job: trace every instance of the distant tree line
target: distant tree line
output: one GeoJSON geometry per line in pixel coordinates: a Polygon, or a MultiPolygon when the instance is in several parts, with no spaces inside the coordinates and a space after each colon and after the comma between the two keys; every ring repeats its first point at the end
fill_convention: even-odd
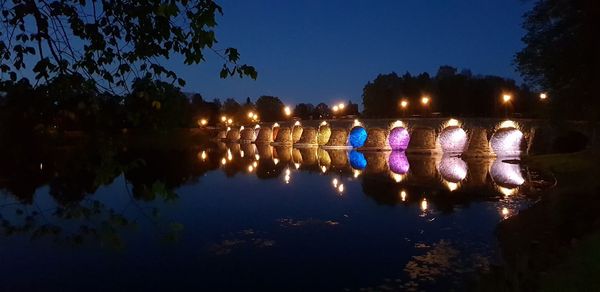
{"type": "Polygon", "coordinates": [[[475,76],[468,70],[463,70],[459,73],[456,68],[449,66],[440,66],[436,75],[432,77],[427,73],[412,75],[408,72],[400,76],[395,73],[378,75],[373,81],[367,83],[363,90],[363,96],[364,114],[369,117],[392,117],[417,115],[424,116],[429,116],[435,113],[447,116],[466,116],[489,117],[504,116],[507,112],[529,117],[538,116],[540,103],[535,92],[530,91],[528,87],[517,85],[515,81],[496,76],[475,76]],[[506,93],[512,97],[509,102],[504,103],[502,98],[506,93]],[[422,101],[422,97],[427,97],[428,101],[425,105],[422,101]]]}
{"type": "Polygon", "coordinates": [[[94,83],[79,74],[58,76],[39,86],[33,86],[26,78],[16,82],[8,80],[0,81],[0,132],[12,131],[13,133],[37,131],[44,132],[48,130],[67,131],[79,130],[90,131],[118,131],[126,129],[157,130],[203,126],[201,122],[205,120],[207,126],[224,125],[222,118],[231,119],[233,125],[253,125],[259,122],[273,122],[290,118],[305,119],[324,119],[336,116],[358,115],[358,105],[348,101],[344,110],[334,113],[326,104],[321,103],[316,106],[302,103],[293,108],[291,117],[284,114],[285,105],[278,96],[259,96],[254,103],[248,96],[242,104],[233,98],[205,100],[201,94],[185,94],[176,86],[171,83],[147,78],[137,79],[132,82],[131,92],[120,96],[107,91],[100,91],[94,83]]]}

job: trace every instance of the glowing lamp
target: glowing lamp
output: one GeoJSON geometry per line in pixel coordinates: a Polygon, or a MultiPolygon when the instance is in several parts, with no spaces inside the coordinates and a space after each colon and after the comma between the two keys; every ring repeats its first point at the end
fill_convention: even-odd
{"type": "Polygon", "coordinates": [[[458,189],[459,187],[459,183],[451,182],[446,181],[445,183],[448,189],[452,192],[458,189]]]}
{"type": "Polygon", "coordinates": [[[455,119],[451,118],[453,119],[449,119],[446,123],[446,126],[449,127],[455,127],[460,125],[459,121],[455,119]]]}
{"type": "Polygon", "coordinates": [[[400,103],[401,108],[403,109],[407,108],[408,104],[408,101],[406,100],[402,100],[400,103]]]}

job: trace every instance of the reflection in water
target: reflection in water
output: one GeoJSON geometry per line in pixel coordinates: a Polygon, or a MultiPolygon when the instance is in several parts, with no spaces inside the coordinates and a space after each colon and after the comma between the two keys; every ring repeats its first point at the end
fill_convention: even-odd
{"type": "MultiPolygon", "coordinates": [[[[244,150],[234,147],[225,149],[226,156],[220,161],[224,165],[232,161],[235,151],[261,152],[271,157],[272,170],[267,172],[277,173],[277,169],[289,169],[288,164],[296,169],[326,173],[333,169],[335,173],[346,174],[354,178],[358,178],[365,172],[371,176],[376,175],[384,180],[389,179],[395,183],[421,184],[454,192],[462,188],[471,192],[480,189],[490,189],[505,196],[511,196],[519,193],[519,187],[525,183],[519,164],[504,162],[500,159],[486,158],[469,158],[468,163],[456,156],[436,156],[416,155],[407,157],[404,151],[384,151],[362,152],[356,150],[324,149],[316,147],[296,148],[289,146],[272,146],[264,145],[257,148],[250,147],[244,150]]],[[[257,169],[257,165],[244,166],[251,172],[257,169]]],[[[291,176],[287,173],[284,180],[289,183],[291,176]]],[[[203,150],[206,159],[209,152],[203,150]]],[[[213,151],[209,153],[219,153],[213,151]]]]}
{"type": "MultiPolygon", "coordinates": [[[[95,258],[90,250],[111,246],[129,250],[118,255],[121,265],[137,270],[133,259],[144,258],[144,264],[155,265],[165,248],[163,240],[173,243],[174,259],[187,267],[178,272],[195,279],[185,271],[196,271],[202,266],[202,279],[210,282],[209,286],[218,290],[213,282],[226,283],[232,273],[254,278],[252,271],[264,274],[275,273],[286,281],[274,280],[272,288],[302,287],[306,290],[341,290],[354,280],[347,278],[351,271],[367,260],[376,263],[392,261],[402,262],[397,276],[404,283],[410,281],[432,283],[449,275],[448,260],[472,255],[473,245],[483,246],[485,258],[491,258],[494,226],[499,221],[519,212],[530,178],[519,165],[492,159],[472,159],[465,161],[458,157],[407,156],[404,152],[363,152],[314,148],[275,147],[267,145],[221,143],[181,150],[114,148],[99,150],[89,148],[52,150],[58,152],[27,152],[14,158],[1,152],[3,164],[0,168],[0,189],[9,195],[1,197],[7,202],[0,209],[0,231],[4,247],[0,253],[5,259],[34,257],[50,264],[46,246],[24,245],[20,240],[48,240],[36,245],[71,244],[87,248],[56,248],[57,256],[77,267],[93,260],[97,266],[112,266],[102,259],[95,258]],[[306,259],[301,253],[319,259],[325,254],[332,257],[347,256],[351,264],[323,263],[323,270],[340,271],[331,274],[326,287],[307,287],[306,275],[286,272],[306,259]],[[379,259],[372,249],[374,244],[383,254],[379,259]],[[277,263],[283,253],[290,264],[277,263]],[[22,251],[14,246],[28,246],[28,250],[22,251]],[[470,207],[480,212],[463,212],[470,207]],[[351,254],[340,245],[358,252],[351,254]],[[38,209],[37,204],[49,204],[38,209]]],[[[352,289],[373,285],[373,277],[396,277],[387,270],[373,265],[368,267],[368,280],[360,278],[352,289]]],[[[44,269],[32,264],[27,267],[41,274],[44,269]]],[[[161,275],[171,281],[179,275],[161,275]]],[[[16,268],[9,262],[4,271],[16,268]]],[[[145,277],[159,277],[151,273],[145,277]]]]}
{"type": "Polygon", "coordinates": [[[351,167],[358,170],[362,170],[366,168],[367,164],[367,161],[363,153],[359,152],[355,150],[351,150],[349,154],[349,159],[351,167]]]}
{"type": "Polygon", "coordinates": [[[443,157],[440,162],[439,167],[438,165],[438,170],[443,179],[453,183],[457,183],[463,180],[467,175],[467,165],[461,158],[457,157],[443,157]]]}
{"type": "Polygon", "coordinates": [[[513,188],[522,185],[525,181],[521,173],[520,165],[516,164],[504,162],[500,160],[495,160],[490,170],[492,178],[498,185],[509,188],[513,188]]]}
{"type": "Polygon", "coordinates": [[[407,158],[404,152],[394,151],[391,152],[389,159],[389,166],[391,171],[396,174],[404,175],[408,173],[409,169],[410,166],[407,158]]]}

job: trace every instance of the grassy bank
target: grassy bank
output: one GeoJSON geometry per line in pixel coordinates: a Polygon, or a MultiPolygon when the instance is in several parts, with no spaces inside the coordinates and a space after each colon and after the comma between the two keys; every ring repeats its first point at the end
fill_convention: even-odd
{"type": "Polygon", "coordinates": [[[584,152],[535,156],[525,159],[528,166],[555,177],[557,181],[556,186],[545,194],[541,201],[498,225],[497,235],[504,265],[500,267],[496,267],[477,284],[477,290],[496,291],[592,291],[599,287],[600,278],[593,276],[600,274],[600,182],[598,165],[600,158],[597,152],[588,150],[584,152]]]}

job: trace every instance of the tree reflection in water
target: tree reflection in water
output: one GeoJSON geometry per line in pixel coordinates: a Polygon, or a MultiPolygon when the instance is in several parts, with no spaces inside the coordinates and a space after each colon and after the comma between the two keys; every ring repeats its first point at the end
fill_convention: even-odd
{"type": "MultiPolygon", "coordinates": [[[[181,199],[179,189],[188,186],[198,185],[209,172],[223,173],[225,179],[241,179],[278,180],[288,188],[302,187],[304,183],[320,194],[330,194],[332,181],[335,177],[335,198],[341,201],[351,199],[358,194],[363,194],[376,205],[397,206],[413,213],[415,218],[429,222],[477,202],[498,202],[498,220],[502,220],[519,210],[510,202],[523,195],[531,196],[528,169],[516,164],[488,158],[463,161],[460,157],[414,156],[395,151],[365,152],[323,149],[315,147],[298,148],[257,144],[233,144],[213,143],[167,147],[132,146],[124,142],[87,141],[61,145],[46,143],[32,143],[12,148],[5,145],[0,154],[0,189],[8,194],[0,208],[2,234],[6,236],[23,235],[35,240],[44,240],[75,245],[91,245],[121,249],[127,247],[126,234],[136,232],[141,225],[150,226],[156,240],[172,242],[178,240],[189,231],[183,224],[162,215],[164,207],[181,199]],[[98,196],[107,185],[121,188],[126,198],[98,196]],[[49,203],[33,195],[44,189],[54,201],[49,203]],[[303,181],[307,175],[314,176],[308,181],[303,181]],[[421,210],[425,201],[427,210],[421,210]],[[315,178],[326,176],[325,180],[315,178]]],[[[448,271],[455,270],[455,259],[460,248],[449,241],[423,243],[418,250],[426,249],[426,253],[417,252],[405,267],[405,273],[418,284],[420,280],[428,280],[446,276],[448,271]]],[[[230,233],[212,241],[208,249],[214,255],[226,256],[247,248],[272,249],[280,248],[280,238],[253,227],[243,231],[230,233]]],[[[342,231],[345,222],[352,219],[344,215],[321,219],[315,218],[282,217],[275,224],[291,232],[305,228],[335,228],[342,231]]]]}

